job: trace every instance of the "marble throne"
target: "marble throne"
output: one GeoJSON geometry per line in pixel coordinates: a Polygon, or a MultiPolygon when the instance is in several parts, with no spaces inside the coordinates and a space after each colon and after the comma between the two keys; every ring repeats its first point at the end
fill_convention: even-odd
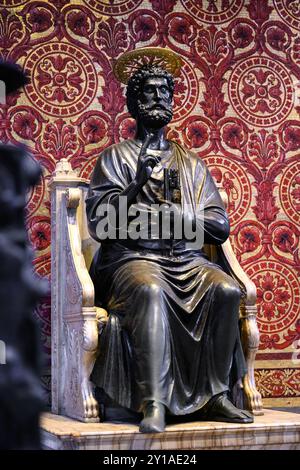
{"type": "MultiPolygon", "coordinates": [[[[51,255],[52,259],[51,276],[52,303],[51,308],[52,354],[52,413],[63,415],[85,422],[99,422],[99,412],[89,377],[96,358],[98,343],[101,339],[101,332],[107,320],[107,311],[94,305],[94,287],[89,274],[89,268],[98,245],[89,235],[85,213],[85,202],[89,181],[78,176],[66,159],[62,159],[57,165],[50,182],[52,233],[51,255]]],[[[243,397],[245,406],[256,415],[263,414],[261,397],[256,388],[254,376],[254,362],[259,342],[259,334],[256,321],[256,287],[244,272],[236,258],[229,240],[217,248],[208,244],[205,248],[211,260],[221,265],[224,270],[238,281],[244,293],[244,297],[240,308],[240,333],[248,370],[247,374],[239,385],[239,392],[243,397]]],[[[226,194],[219,185],[219,190],[226,205],[226,194]]]]}

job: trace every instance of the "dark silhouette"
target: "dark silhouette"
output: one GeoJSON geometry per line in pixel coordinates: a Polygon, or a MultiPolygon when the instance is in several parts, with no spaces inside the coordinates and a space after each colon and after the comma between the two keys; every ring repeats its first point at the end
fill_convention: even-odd
{"type": "MultiPolygon", "coordinates": [[[[40,449],[39,416],[43,406],[43,395],[40,381],[41,351],[39,347],[39,332],[33,316],[33,310],[39,298],[46,293],[46,285],[34,275],[32,265],[33,254],[28,241],[25,225],[25,217],[26,195],[29,189],[37,183],[41,175],[41,168],[31,157],[24,147],[0,144],[0,337],[2,348],[0,367],[0,449],[40,449]]],[[[0,79],[6,83],[6,90],[12,92],[28,81],[18,66],[1,62],[0,67],[0,79]]]]}

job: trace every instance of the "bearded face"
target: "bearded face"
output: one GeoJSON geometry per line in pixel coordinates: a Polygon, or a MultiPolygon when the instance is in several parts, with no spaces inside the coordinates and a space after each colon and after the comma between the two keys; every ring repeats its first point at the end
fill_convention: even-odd
{"type": "Polygon", "coordinates": [[[173,115],[172,108],[172,95],[167,80],[161,77],[153,77],[145,80],[140,94],[137,100],[137,119],[141,121],[146,128],[155,129],[159,129],[167,125],[171,120],[173,115]]]}

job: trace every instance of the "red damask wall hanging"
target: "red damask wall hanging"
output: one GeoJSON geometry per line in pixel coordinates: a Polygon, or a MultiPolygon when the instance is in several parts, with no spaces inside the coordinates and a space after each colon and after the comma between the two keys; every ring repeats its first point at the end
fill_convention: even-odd
{"type": "MultiPolygon", "coordinates": [[[[22,93],[18,91],[0,110],[0,141],[25,142],[44,169],[43,181],[28,197],[28,227],[30,239],[36,250],[35,268],[43,276],[50,276],[50,226],[48,181],[57,161],[64,157],[68,158],[84,177],[89,177],[99,153],[104,147],[134,135],[134,123],[125,110],[124,89],[112,75],[112,63],[124,51],[143,46],[165,46],[179,53],[185,62],[176,88],[174,120],[167,134],[195,151],[206,161],[215,179],[221,181],[228,194],[232,241],[241,264],[258,288],[258,321],[261,334],[261,343],[257,361],[256,379],[266,405],[300,405],[300,327],[299,304],[300,171],[300,2],[295,0],[78,0],[73,2],[66,0],[0,0],[0,50],[2,59],[10,59],[22,65],[31,77],[31,82],[22,93]]],[[[37,310],[36,315],[41,325],[44,349],[50,366],[50,304],[48,299],[37,310]]],[[[49,366],[44,375],[45,388],[50,389],[49,366]]]]}

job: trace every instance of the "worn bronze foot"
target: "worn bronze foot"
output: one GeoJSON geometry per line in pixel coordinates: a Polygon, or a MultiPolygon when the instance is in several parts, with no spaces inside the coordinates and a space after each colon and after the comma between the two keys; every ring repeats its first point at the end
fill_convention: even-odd
{"type": "Polygon", "coordinates": [[[253,415],[249,411],[237,408],[228,398],[226,393],[223,393],[212,399],[205,408],[202,413],[201,417],[207,421],[215,421],[237,423],[246,424],[254,422],[253,415]]]}
{"type": "Polygon", "coordinates": [[[150,401],[145,403],[143,411],[144,417],[140,424],[139,430],[143,433],[157,433],[165,431],[165,408],[163,404],[154,401],[150,401]]]}

